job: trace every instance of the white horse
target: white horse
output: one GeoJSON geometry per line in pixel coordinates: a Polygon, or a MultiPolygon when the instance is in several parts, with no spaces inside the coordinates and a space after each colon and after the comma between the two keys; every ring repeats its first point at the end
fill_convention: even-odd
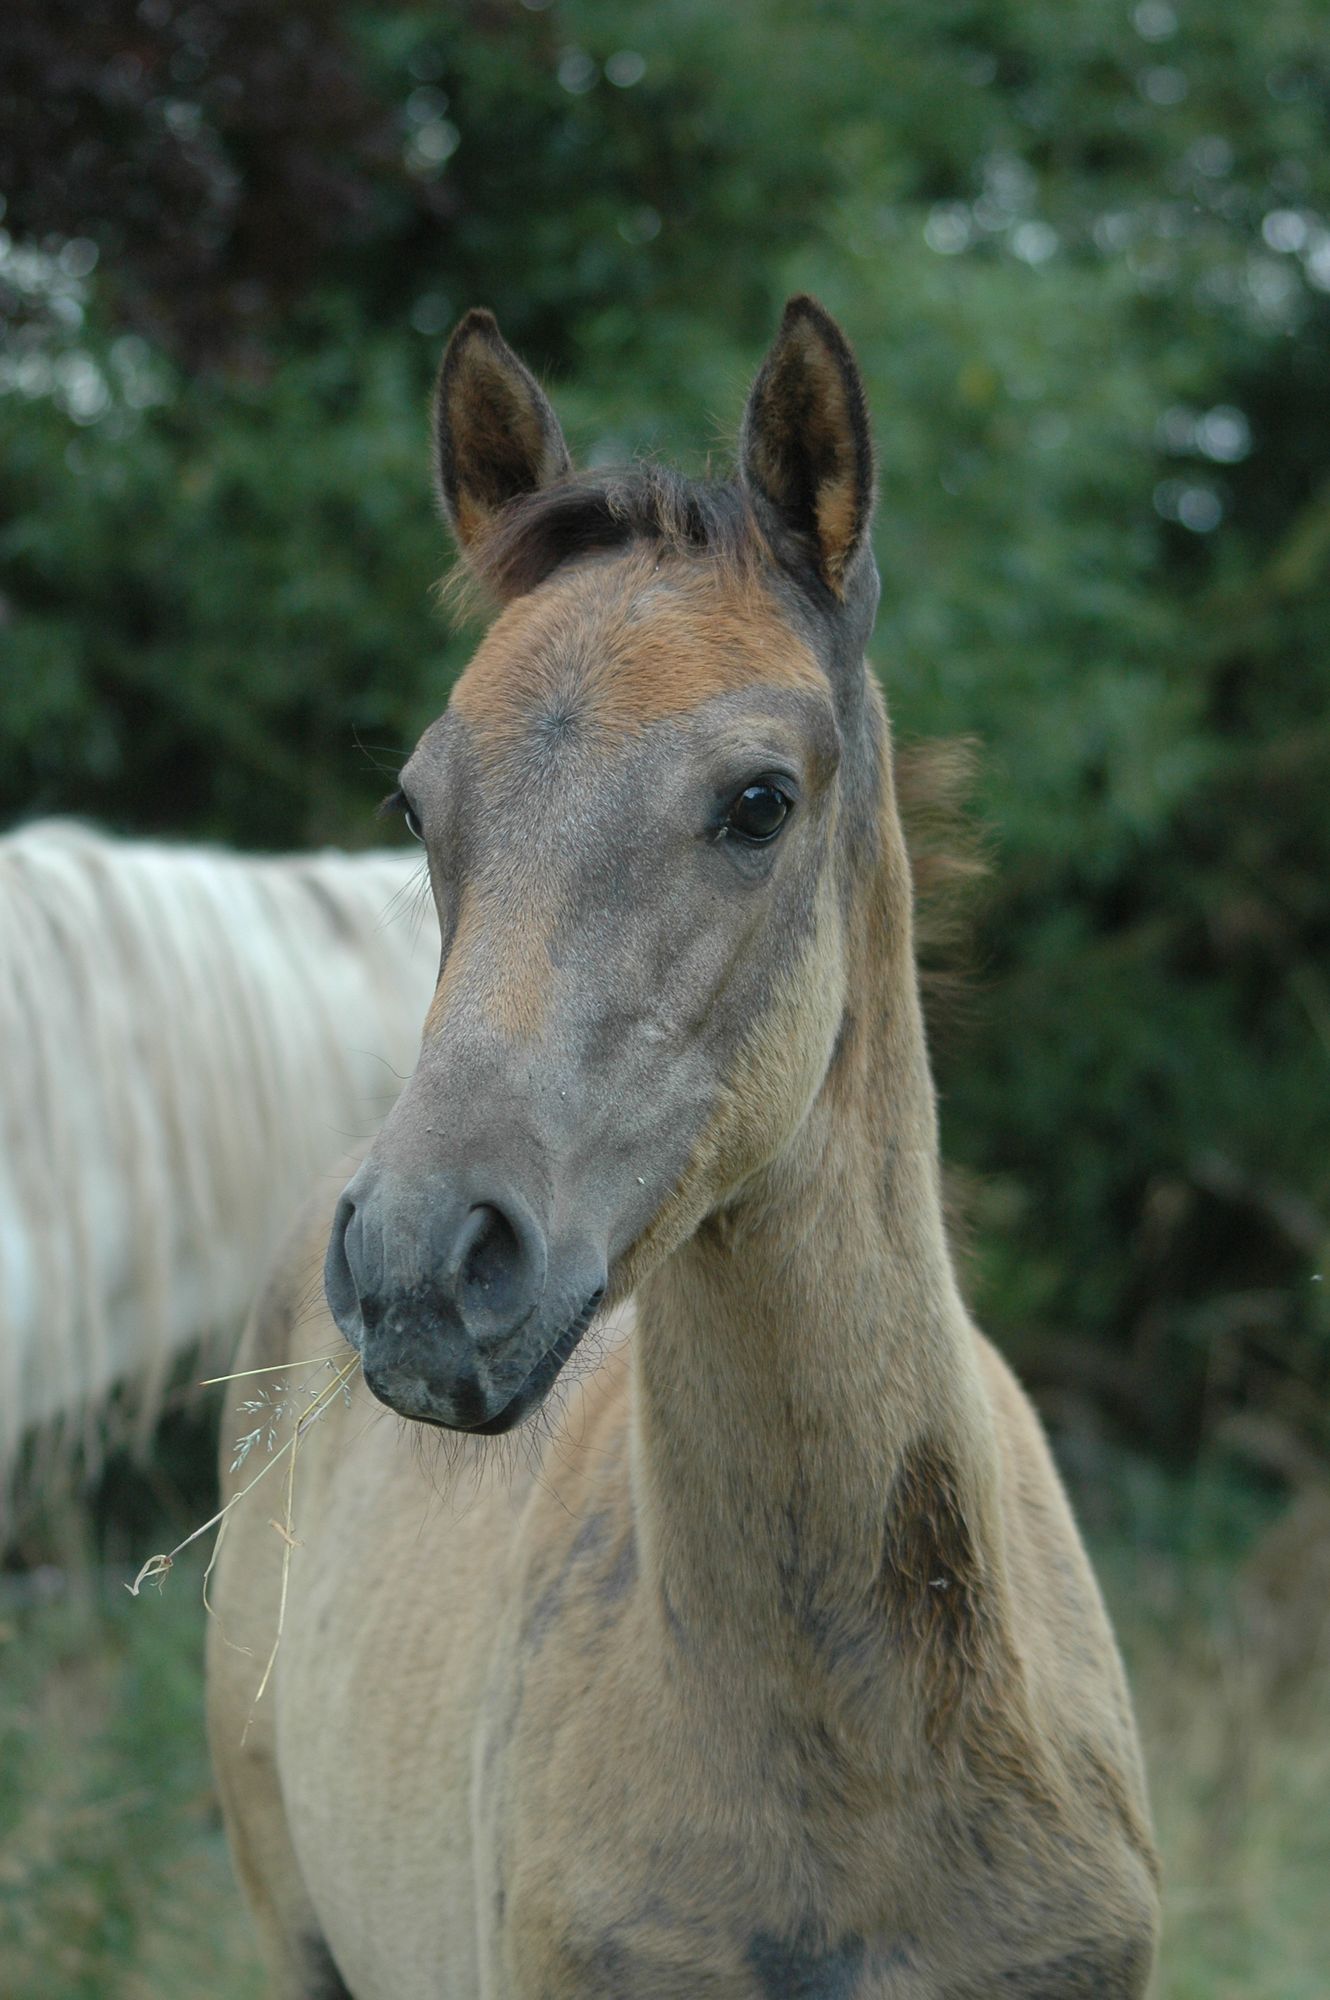
{"type": "Polygon", "coordinates": [[[211,849],[111,839],[77,823],[47,820],[0,837],[0,1515],[5,1511],[21,1442],[34,1429],[58,1452],[96,1455],[111,1400],[145,1432],[175,1358],[213,1336],[234,1333],[277,1236],[316,1176],[377,1127],[412,1065],[437,966],[437,924],[427,899],[412,896],[421,861],[412,852],[253,858],[211,849]]]}

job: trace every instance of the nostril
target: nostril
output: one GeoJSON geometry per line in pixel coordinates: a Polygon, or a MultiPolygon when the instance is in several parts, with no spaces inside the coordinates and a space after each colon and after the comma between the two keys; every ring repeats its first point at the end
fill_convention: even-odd
{"type": "Polygon", "coordinates": [[[479,1202],[469,1207],[453,1240],[445,1266],[446,1283],[471,1337],[484,1341],[508,1337],[524,1323],[536,1306],[545,1280],[544,1242],[535,1223],[525,1218],[518,1202],[479,1202]]]}
{"type": "Polygon", "coordinates": [[[356,1202],[344,1194],[339,1201],[330,1233],[324,1268],[325,1293],[334,1318],[346,1336],[354,1341],[362,1326],[360,1289],[349,1252],[350,1239],[357,1217],[356,1202]]]}
{"type": "Polygon", "coordinates": [[[458,1286],[468,1305],[481,1311],[502,1312],[520,1282],[522,1251],[518,1235],[505,1216],[491,1205],[473,1206],[463,1226],[456,1253],[458,1286]]]}

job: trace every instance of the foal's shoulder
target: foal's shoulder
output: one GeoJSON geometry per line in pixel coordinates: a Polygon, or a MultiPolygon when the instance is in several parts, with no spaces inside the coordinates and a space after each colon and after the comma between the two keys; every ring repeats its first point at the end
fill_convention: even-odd
{"type": "Polygon", "coordinates": [[[1029,1684],[1041,1701],[1049,1728],[1066,1735],[1090,1755],[1097,1772],[1111,1771],[1118,1791],[1128,1795],[1141,1849],[1149,1848],[1143,1781],[1125,1676],[1099,1587],[1039,1419],[1008,1365],[981,1336],[981,1354],[998,1426],[1003,1544],[1008,1590],[1022,1612],[1016,1628],[1029,1684]]]}
{"type": "MultiPolygon", "coordinates": [[[[1092,1856],[1106,1922],[1102,1962],[1091,1953],[1083,1967],[1076,1955],[1049,1968],[1062,1982],[1023,1990],[1131,1996],[1142,1990],[1158,1915],[1158,1866],[1125,1674],[1097,1583],[1039,1419],[1011,1369],[989,1342],[978,1335],[982,1368],[997,1426],[1002,1545],[1007,1599],[1020,1613],[1010,1621],[1010,1639],[1020,1663],[1026,1713],[1041,1745],[1041,1762],[1068,1839],[1069,1856],[1092,1856]]],[[[1068,1879],[1082,1873],[1078,1860],[1068,1879]]],[[[1075,1895],[1088,1893],[1080,1881],[1075,1895]]]]}
{"type": "Polygon", "coordinates": [[[1047,1705],[1047,1720],[1054,1729],[1074,1722],[1078,1735],[1087,1732],[1113,1757],[1120,1753],[1137,1783],[1137,1755],[1123,1670],[1100,1590],[1039,1419],[1005,1360],[980,1336],[982,1362],[995,1416],[998,1436],[1002,1549],[1010,1602],[1020,1609],[1012,1628],[1031,1690],[1047,1705]]]}

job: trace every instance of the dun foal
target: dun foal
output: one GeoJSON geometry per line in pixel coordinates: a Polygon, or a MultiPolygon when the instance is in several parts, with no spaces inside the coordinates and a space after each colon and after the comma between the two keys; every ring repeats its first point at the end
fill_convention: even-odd
{"type": "MultiPolygon", "coordinates": [[[[873,462],[861,381],[841,333],[814,302],[794,299],[750,395],[735,485],[695,485],[653,470],[576,476],[550,405],[484,312],[467,316],[447,349],[436,404],[437,471],[444,504],[469,566],[504,609],[401,775],[400,804],[427,851],[444,946],[417,1071],[335,1210],[325,1266],[331,1316],[363,1360],[363,1381],[301,1443],[290,1589],[273,1686],[245,1725],[277,1620],[282,1550],[262,1504],[239,1507],[219,1560],[211,1732],[232,1844],[284,2000],[992,2000],[1125,2000],[1146,1990],[1156,1929],[1156,1869],[1128,1695],[1103,1608],[1033,1412],[960,1303],[941,1223],[935,1115],[912,956],[910,892],[883,705],[863,661],[879,588],[869,545],[873,462]],[[593,1322],[607,1350],[566,1427],[533,1424],[498,1478],[467,1477],[545,1398],[593,1322]],[[420,1448],[426,1424],[466,1435],[444,1456],[420,1448]]],[[[306,1314],[327,1214],[289,1252],[250,1331],[244,1366],[328,1353],[335,1328],[306,1314]]]]}

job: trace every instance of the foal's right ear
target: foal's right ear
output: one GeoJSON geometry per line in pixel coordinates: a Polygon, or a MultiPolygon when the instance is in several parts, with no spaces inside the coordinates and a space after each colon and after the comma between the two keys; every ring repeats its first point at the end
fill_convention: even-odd
{"type": "Polygon", "coordinates": [[[433,418],[436,482],[445,514],[463,552],[485,534],[507,502],[547,486],[570,472],[571,462],[557,418],[534,377],[504,341],[492,313],[474,308],[458,323],[445,352],[436,389],[433,418]]]}
{"type": "Polygon", "coordinates": [[[867,543],[874,498],[873,454],[865,396],[859,370],[846,339],[828,313],[814,299],[802,294],[788,301],[778,333],[750,393],[740,443],[741,476],[760,518],[778,550],[791,550],[799,561],[810,561],[825,585],[838,597],[844,597],[850,570],[867,543]]]}

